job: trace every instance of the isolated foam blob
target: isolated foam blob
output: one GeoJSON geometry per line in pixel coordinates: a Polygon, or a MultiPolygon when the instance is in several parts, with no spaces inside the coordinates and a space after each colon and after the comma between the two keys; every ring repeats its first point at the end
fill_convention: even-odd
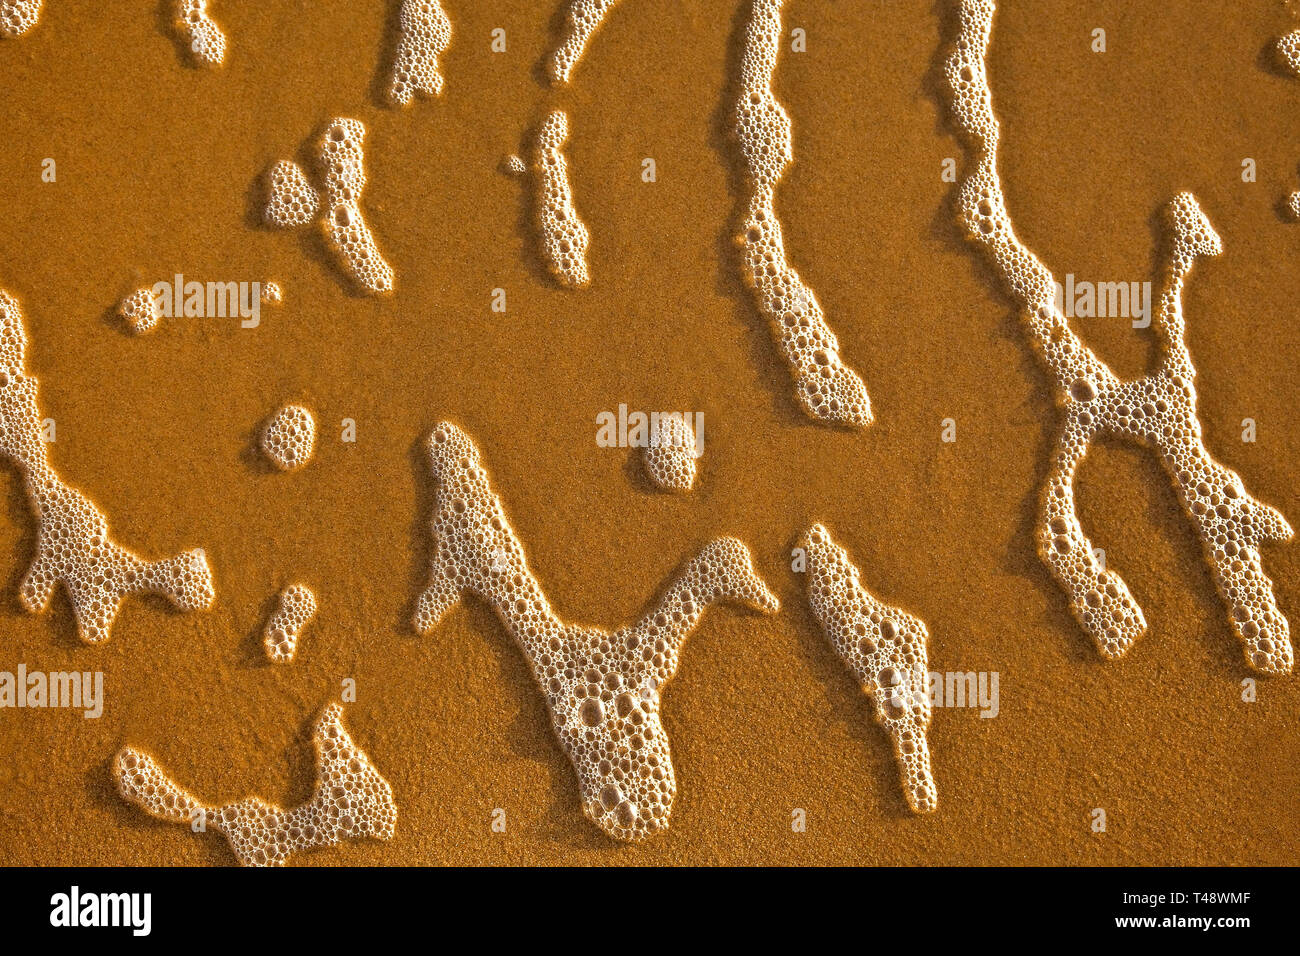
{"type": "Polygon", "coordinates": [[[667,737],[660,719],[660,690],[675,672],[683,643],[709,605],[724,599],[771,611],[780,605],[754,570],[747,547],[731,537],[712,541],[674,577],[658,605],[637,623],[614,632],[564,622],[554,613],[541,587],[528,568],[522,545],[511,529],[472,440],[455,425],[445,422],[436,426],[426,446],[437,487],[432,522],[434,549],[431,583],[418,600],[414,623],[419,632],[427,634],[467,590],[490,603],[527,658],[533,675],[545,695],[556,734],[577,773],[584,813],[611,838],[636,841],[667,827],[676,786],[667,737]]]}
{"type": "Polygon", "coordinates": [[[161,315],[151,289],[141,288],[136,290],[124,299],[119,308],[120,313],[134,333],[143,334],[155,328],[161,319],[161,315]]]}
{"type": "Polygon", "coordinates": [[[1260,544],[1288,539],[1293,531],[1279,512],[1248,495],[1238,474],[1213,460],[1203,445],[1193,384],[1195,372],[1185,342],[1180,292],[1196,258],[1220,254],[1222,242],[1190,193],[1179,193],[1163,211],[1169,251],[1158,309],[1152,324],[1159,334],[1160,356],[1158,369],[1133,381],[1121,381],[1072,331],[1056,305],[1053,274],[1015,236],[996,169],[999,131],[984,63],[996,5],[990,0],[962,0],[959,35],[945,66],[955,121],[974,149],[974,164],[958,188],[959,215],[970,236],[986,247],[995,267],[1023,311],[1030,337],[1049,371],[1065,419],[1043,499],[1038,536],[1039,552],[1070,597],[1072,611],[1106,658],[1121,657],[1145,630],[1145,617],[1121,577],[1098,560],[1077,519],[1073,489],[1074,474],[1094,439],[1111,436],[1127,439],[1155,451],[1171,478],[1201,542],[1249,666],[1272,675],[1291,671],[1293,660],[1288,623],[1276,606],[1271,583],[1261,567],[1260,544]]]}
{"type": "Polygon", "coordinates": [[[38,523],[37,555],[20,585],[20,602],[31,613],[46,609],[56,585],[61,581],[71,601],[81,639],[92,644],[106,640],[122,599],[130,594],[161,593],[180,609],[193,610],[210,607],[214,596],[211,574],[204,553],[197,549],[149,563],[119,546],[109,536],[107,519],[84,495],[64,483],[49,466],[37,401],[38,382],[24,373],[26,340],[20,307],[12,296],[0,290],[0,453],[19,468],[38,523]]]}
{"type": "Polygon", "coordinates": [[[550,78],[555,83],[567,83],[573,70],[581,59],[592,36],[618,0],[571,0],[566,16],[560,44],[551,56],[548,66],[550,78]]]}
{"type": "Polygon", "coordinates": [[[263,214],[267,222],[276,227],[301,226],[319,217],[328,244],[342,264],[347,274],[361,287],[372,293],[387,293],[393,290],[394,277],[392,269],[382,256],[360,209],[360,199],[366,183],[363,148],[366,131],[363,124],[354,119],[336,118],[330,122],[317,146],[318,163],[324,178],[324,203],[297,163],[282,160],[272,168],[270,176],[270,195],[263,214]]]}
{"type": "Polygon", "coordinates": [[[113,761],[113,773],[122,797],[158,819],[191,826],[200,815],[206,827],[224,834],[241,864],[258,866],[283,865],[291,855],[316,847],[334,845],[346,840],[370,837],[388,841],[394,833],[397,814],[391,787],[342,726],[342,705],[331,702],[316,721],[313,736],[317,761],[317,784],[311,800],[288,811],[256,797],[218,806],[205,804],[174,782],[147,753],[129,747],[122,750],[113,761]]]}
{"type": "Polygon", "coordinates": [[[44,0],[0,0],[0,35],[9,38],[17,38],[28,32],[38,21],[44,0]]]}
{"type": "Polygon", "coordinates": [[[283,301],[283,289],[276,281],[266,281],[261,284],[260,296],[260,300],[262,304],[280,305],[283,301]]]}
{"type": "Polygon", "coordinates": [[[589,234],[574,205],[565,156],[562,149],[569,136],[568,118],[563,111],[556,110],[550,113],[540,127],[532,150],[533,160],[531,168],[518,156],[512,155],[506,159],[507,170],[516,175],[526,175],[536,192],[535,205],[543,255],[549,270],[562,285],[577,289],[589,284],[590,278],[586,260],[589,234]]]}
{"type": "Polygon", "coordinates": [[[449,46],[452,34],[451,23],[438,0],[404,0],[399,17],[399,37],[389,92],[390,98],[401,105],[410,104],[416,91],[429,95],[441,94],[445,81],[439,70],[439,58],[449,46]]]}
{"type": "Polygon", "coordinates": [[[269,660],[278,663],[291,662],[295,656],[298,641],[304,628],[315,616],[318,607],[315,596],[310,588],[302,584],[294,584],[281,592],[278,606],[267,621],[264,630],[264,647],[269,660]]]}
{"type": "Polygon", "coordinates": [[[802,536],[798,544],[807,554],[808,597],[814,614],[837,653],[853,673],[874,706],[875,716],[891,738],[900,769],[904,794],[913,812],[922,813],[936,809],[938,796],[931,769],[927,732],[932,713],[928,694],[927,629],[921,620],[875,599],[860,583],[858,570],[842,547],[835,544],[826,528],[818,523],[802,536]]]}
{"type": "Polygon", "coordinates": [[[735,130],[746,167],[743,230],[738,240],[742,253],[745,278],[754,294],[758,310],[768,320],[795,379],[797,401],[809,416],[824,421],[853,426],[869,425],[873,418],[865,386],[855,372],[842,362],[838,352],[838,340],[826,323],[817,298],[788,262],[774,205],[776,187],[793,156],[790,118],[774,97],[771,87],[782,37],[782,0],[753,0],[751,18],[746,29],[741,67],[741,95],[735,107],[735,130]]]}
{"type": "Polygon", "coordinates": [[[296,405],[288,405],[277,411],[266,424],[260,440],[260,446],[269,459],[281,470],[292,470],[302,467],[311,459],[315,440],[315,425],[314,418],[307,409],[296,405]]]}
{"type": "Polygon", "coordinates": [[[226,36],[207,12],[207,0],[176,0],[175,26],[180,37],[199,64],[215,67],[223,62],[227,46],[226,36]]]}
{"type": "Polygon", "coordinates": [[[697,460],[695,456],[695,435],[691,423],[681,415],[673,413],[661,416],[648,445],[642,450],[643,460],[647,474],[656,485],[667,490],[687,491],[693,487],[697,471],[697,460]]]}

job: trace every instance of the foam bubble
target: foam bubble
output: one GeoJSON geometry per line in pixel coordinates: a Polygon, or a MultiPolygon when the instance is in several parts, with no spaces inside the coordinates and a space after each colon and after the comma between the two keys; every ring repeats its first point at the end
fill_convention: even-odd
{"type": "Polygon", "coordinates": [[[559,47],[552,54],[549,64],[549,76],[554,83],[568,83],[573,70],[581,59],[591,38],[608,13],[619,0],[572,0],[566,15],[563,33],[559,47]]]}
{"type": "Polygon", "coordinates": [[[283,865],[294,853],[368,836],[386,841],[393,836],[397,815],[391,787],[342,726],[342,705],[331,702],[317,720],[313,731],[317,768],[317,784],[311,800],[288,811],[255,796],[219,806],[205,804],[174,782],[149,755],[128,746],[113,761],[113,773],[122,797],[158,819],[180,824],[192,824],[200,813],[207,828],[225,835],[241,865],[283,865]]]}
{"type": "Polygon", "coordinates": [[[1276,49],[1282,61],[1294,76],[1300,77],[1300,29],[1289,33],[1278,39],[1276,49]]]}
{"type": "Polygon", "coordinates": [[[529,178],[538,193],[535,199],[538,225],[542,240],[542,251],[549,270],[562,285],[572,288],[585,287],[590,281],[586,258],[590,234],[576,211],[568,177],[567,164],[562,148],[569,136],[568,117],[563,111],[557,110],[550,113],[540,127],[532,150],[533,160],[531,169],[515,154],[506,159],[506,169],[514,175],[531,174],[529,178]]]}
{"type": "Polygon", "coordinates": [[[224,59],[227,46],[226,37],[207,11],[207,0],[176,0],[175,26],[184,43],[199,64],[210,66],[220,65],[224,59]]]}
{"type": "Polygon", "coordinates": [[[260,442],[262,450],[277,467],[284,471],[299,469],[311,459],[315,440],[315,422],[310,412],[301,406],[289,405],[277,411],[267,423],[263,431],[260,442]]]}
{"type": "Polygon", "coordinates": [[[194,550],[149,563],[116,544],[109,535],[107,519],[84,495],[64,483],[49,465],[37,400],[38,382],[24,372],[26,336],[17,300],[0,290],[0,453],[19,468],[38,523],[37,556],[20,584],[20,602],[32,613],[46,609],[57,583],[62,582],[71,601],[81,639],[92,644],[106,640],[123,597],[140,593],[161,593],[180,609],[193,610],[210,607],[214,596],[211,573],[202,550],[194,550]]]}
{"type": "Polygon", "coordinates": [[[1287,673],[1293,666],[1288,622],[1276,607],[1271,582],[1261,567],[1260,544],[1289,538],[1293,531],[1279,512],[1248,495],[1238,474],[1215,461],[1204,447],[1196,408],[1195,373],[1184,339],[1181,291],[1196,258],[1220,254],[1222,242],[1190,192],[1177,195],[1164,210],[1164,225],[1171,239],[1163,289],[1153,322],[1160,339],[1160,361],[1156,371],[1132,381],[1122,381],[1076,336],[1055,304],[1054,276],[1015,236],[996,169],[999,130],[984,63],[996,5],[990,0],[961,0],[959,36],[945,66],[955,121],[974,149],[974,166],[958,187],[959,216],[968,233],[988,250],[994,265],[1023,310],[1029,334],[1050,373],[1065,420],[1044,495],[1038,535],[1039,552],[1070,597],[1072,611],[1106,658],[1121,657],[1145,630],[1145,617],[1120,576],[1099,561],[1078,522],[1073,493],[1073,476],[1093,440],[1105,436],[1124,438],[1154,450],[1171,478],[1201,542],[1249,666],[1266,673],[1287,673]]]}
{"type": "Polygon", "coordinates": [[[260,297],[261,304],[280,305],[283,301],[283,291],[281,286],[275,281],[266,281],[261,284],[260,297]]]}
{"type": "Polygon", "coordinates": [[[774,204],[775,188],[793,157],[790,119],[773,94],[771,87],[782,37],[781,13],[783,0],[754,0],[751,19],[746,30],[741,68],[741,95],[735,108],[735,128],[746,167],[744,228],[737,240],[742,250],[745,278],[754,293],[758,310],[769,322],[795,378],[797,401],[809,416],[825,421],[854,426],[870,425],[872,414],[866,389],[859,376],[839,359],[837,338],[826,323],[816,297],[787,260],[774,204]]]}
{"type": "Polygon", "coordinates": [[[35,26],[38,21],[44,0],[0,0],[0,35],[10,39],[22,36],[35,26]]]}
{"type": "Polygon", "coordinates": [[[416,91],[431,95],[441,94],[445,81],[439,70],[438,60],[448,47],[452,34],[451,23],[438,0],[404,0],[399,19],[399,37],[389,94],[393,101],[403,105],[410,103],[416,91]]]}
{"type": "Polygon", "coordinates": [[[876,718],[890,736],[900,768],[904,793],[913,812],[922,813],[936,809],[938,797],[932,774],[927,736],[932,711],[928,694],[927,629],[921,620],[875,599],[860,583],[858,569],[819,523],[803,535],[798,545],[806,551],[809,602],[826,636],[873,703],[876,718]]]}
{"type": "Polygon", "coordinates": [[[318,144],[318,162],[324,174],[323,204],[300,166],[284,159],[271,168],[270,194],[264,213],[267,223],[277,227],[300,226],[319,216],[328,244],[341,261],[348,275],[360,286],[373,293],[392,292],[394,279],[393,271],[380,252],[358,205],[366,183],[363,146],[366,133],[364,125],[355,119],[335,118],[330,122],[318,144]]]}
{"type": "Polygon", "coordinates": [[[120,313],[125,319],[134,333],[143,334],[155,328],[161,319],[161,314],[151,289],[141,288],[136,290],[124,299],[119,308],[120,313]]]}
{"type": "Polygon", "coordinates": [[[670,490],[687,491],[693,487],[697,471],[697,462],[694,451],[696,439],[692,425],[688,419],[676,413],[658,416],[658,425],[651,437],[649,445],[643,449],[643,459],[647,474],[659,487],[670,490]]]}
{"type": "Polygon", "coordinates": [[[315,617],[317,606],[315,595],[308,586],[295,583],[281,592],[278,607],[269,618],[264,629],[264,646],[268,658],[275,663],[291,662],[296,654],[297,643],[303,629],[315,617]]]}
{"type": "Polygon", "coordinates": [[[720,600],[736,601],[772,612],[780,605],[755,572],[747,547],[734,538],[719,538],[708,545],[674,577],[659,604],[640,621],[614,632],[564,622],[554,613],[541,587],[528,568],[522,544],[512,530],[480,460],[479,450],[460,428],[445,421],[436,426],[426,446],[437,487],[432,525],[435,548],[430,584],[418,600],[414,623],[418,631],[428,634],[466,590],[491,604],[527,659],[533,675],[546,697],[555,732],[577,773],[585,814],[610,837],[636,841],[667,827],[676,787],[668,740],[660,719],[660,690],[676,670],[682,645],[708,606],[720,600]]]}
{"type": "Polygon", "coordinates": [[[281,160],[272,167],[270,174],[270,197],[264,211],[264,216],[268,224],[282,228],[306,225],[315,218],[320,206],[319,195],[309,182],[301,167],[293,161],[281,160]]]}

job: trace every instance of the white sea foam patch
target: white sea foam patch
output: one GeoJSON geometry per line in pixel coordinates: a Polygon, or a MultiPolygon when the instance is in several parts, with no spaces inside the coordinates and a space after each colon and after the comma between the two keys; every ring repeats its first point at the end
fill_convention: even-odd
{"type": "Polygon", "coordinates": [[[596,442],[599,447],[640,448],[666,447],[690,435],[688,450],[695,459],[701,457],[704,449],[704,412],[674,411],[629,411],[627,404],[619,404],[617,411],[603,411],[597,414],[595,420],[597,427],[596,442]],[[676,426],[686,423],[686,430],[676,426]]]}
{"type": "Polygon", "coordinates": [[[152,896],[149,892],[113,893],[82,892],[79,886],[73,885],[67,893],[56,893],[51,896],[50,926],[61,928],[94,927],[129,927],[135,937],[148,936],[151,931],[152,896]]]}
{"type": "Polygon", "coordinates": [[[25,663],[20,663],[15,671],[0,671],[0,708],[57,709],[82,710],[85,719],[97,719],[102,715],[104,704],[104,676],[102,672],[59,672],[28,671],[25,663]]]}

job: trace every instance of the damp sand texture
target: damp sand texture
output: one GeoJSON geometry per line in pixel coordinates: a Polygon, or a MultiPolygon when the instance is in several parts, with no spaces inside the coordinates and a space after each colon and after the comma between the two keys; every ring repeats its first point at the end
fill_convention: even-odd
{"type": "MultiPolygon", "coordinates": [[[[745,167],[734,133],[750,0],[612,7],[565,85],[551,83],[547,65],[565,34],[564,4],[445,5],[454,38],[437,59],[444,90],[400,108],[389,100],[401,10],[319,0],[307,25],[298,3],[208,4],[228,43],[221,66],[200,69],[156,10],[48,1],[32,29],[0,46],[0,204],[0,285],[20,303],[41,414],[58,424],[49,467],[107,515],[114,540],[149,560],[202,547],[215,586],[213,607],[189,613],[148,594],[123,601],[106,642],[81,642],[69,599],[57,588],[45,614],[29,615],[15,596],[38,545],[21,473],[6,465],[0,524],[0,671],[103,671],[104,716],[54,709],[0,709],[0,863],[235,865],[228,842],[152,818],[119,796],[111,767],[122,747],[136,748],[202,800],[309,804],[317,783],[313,721],[354,680],[346,732],[391,787],[399,818],[390,840],[357,839],[292,855],[288,865],[495,863],[854,863],[1279,864],[1298,858],[1297,679],[1250,670],[1181,501],[1150,451],[1112,442],[1095,443],[1073,479],[1079,522],[1142,607],[1147,630],[1121,660],[1104,660],[1036,549],[1041,497],[1061,423],[1050,378],[1026,341],[1019,306],[958,222],[945,158],[962,178],[971,159],[952,122],[942,68],[957,29],[956,4],[903,0],[856,11],[822,0],[786,2],[772,96],[791,118],[793,158],[773,195],[787,260],[816,296],[846,362],[870,389],[871,426],[829,427],[807,416],[742,268],[745,167]],[[634,844],[611,839],[586,817],[578,780],[525,658],[491,606],[469,593],[424,637],[410,623],[431,568],[435,492],[424,441],[444,419],[471,435],[557,617],[609,632],[646,615],[686,558],[724,535],[744,542],[782,609],[773,615],[720,607],[695,627],[658,705],[677,785],[670,827],[634,844]],[[816,522],[830,528],[872,592],[926,622],[930,671],[999,673],[1000,712],[935,706],[926,734],[940,804],[929,814],[910,811],[889,737],[820,626],[790,552],[816,522]],[[279,232],[264,225],[265,173],[290,158],[319,183],[318,140],[335,116],[365,125],[364,217],[396,279],[391,295],[366,295],[341,267],[318,222],[279,232]],[[555,109],[571,117],[566,169],[589,240],[590,286],[565,289],[548,272],[527,191],[500,164],[555,109]],[[690,494],[658,493],[629,449],[598,445],[596,416],[620,405],[703,412],[706,450],[690,494]],[[286,294],[252,329],[231,318],[170,318],[136,337],[117,312],[131,291],[178,273],[202,281],[278,281],[286,294]],[[260,423],[289,400],[311,410],[317,432],[310,466],[283,473],[259,452],[260,423]],[[262,632],[286,582],[308,581],[320,605],[291,664],[268,662],[262,632]]],[[[1300,434],[1295,425],[1300,229],[1282,214],[1300,164],[1300,84],[1263,53],[1299,24],[1271,1],[1218,12],[1198,3],[1045,1],[999,7],[986,65],[1001,130],[998,174],[1018,236],[1061,280],[1160,282],[1159,210],[1182,191],[1194,194],[1222,240],[1223,254],[1199,262],[1182,300],[1205,446],[1260,499],[1294,521],[1300,513],[1300,434]]],[[[1072,318],[1071,327],[1120,380],[1138,379],[1159,359],[1157,330],[1110,318],[1072,318]]],[[[1261,546],[1279,610],[1300,611],[1300,548],[1282,541],[1261,546]]]]}

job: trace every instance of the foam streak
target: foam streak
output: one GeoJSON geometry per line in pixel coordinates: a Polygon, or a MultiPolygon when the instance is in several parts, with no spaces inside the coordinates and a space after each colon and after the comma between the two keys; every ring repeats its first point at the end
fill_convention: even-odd
{"type": "Polygon", "coordinates": [[[577,773],[584,813],[611,838],[634,841],[667,827],[676,786],[667,735],[660,720],[660,691],[675,672],[683,642],[709,606],[723,599],[774,612],[780,605],[755,572],[747,547],[733,538],[719,538],[708,545],[674,577],[657,606],[637,623],[614,632],[564,622],[551,609],[481,465],[479,451],[464,432],[446,421],[437,425],[427,445],[437,489],[432,525],[435,547],[430,585],[419,598],[415,618],[416,630],[427,634],[467,590],[490,603],[528,660],[533,676],[545,694],[555,732],[577,773]]]}
{"type": "Polygon", "coordinates": [[[794,376],[798,403],[811,418],[840,424],[864,427],[872,422],[870,403],[863,381],[839,358],[837,338],[827,324],[815,295],[788,262],[774,205],[776,187],[793,156],[790,118],[774,97],[771,87],[782,37],[781,15],[783,0],[753,0],[751,18],[746,29],[741,69],[741,95],[735,109],[735,128],[746,167],[743,231],[737,240],[742,250],[744,275],[754,294],[759,312],[768,320],[794,376]]]}
{"type": "Polygon", "coordinates": [[[38,525],[37,555],[20,586],[20,601],[32,613],[46,609],[57,584],[62,582],[71,601],[81,639],[92,644],[106,640],[123,597],[136,593],[160,593],[181,609],[192,610],[210,607],[214,596],[211,573],[201,549],[148,563],[120,546],[109,537],[107,519],[84,495],[64,483],[49,465],[37,401],[38,381],[24,373],[26,337],[19,305],[9,294],[0,290],[0,455],[11,460],[22,474],[38,525]]]}
{"type": "Polygon", "coordinates": [[[1066,419],[1045,492],[1038,534],[1039,552],[1070,597],[1072,611],[1106,658],[1120,658],[1146,629],[1144,615],[1122,579],[1099,560],[1077,521],[1072,479],[1092,440],[1105,436],[1124,438],[1154,450],[1171,478],[1202,545],[1249,665],[1263,673],[1289,673],[1293,662],[1288,623],[1276,606],[1271,583],[1261,566],[1260,544],[1290,538],[1293,529],[1277,511],[1246,494],[1239,475],[1215,461],[1203,445],[1193,383],[1195,371],[1185,344],[1181,299],[1182,288],[1196,258],[1220,254],[1222,243],[1190,192],[1177,195],[1166,208],[1165,224],[1172,241],[1155,322],[1161,355],[1157,369],[1135,381],[1122,381],[1075,335],[1056,306],[1054,276],[1014,235],[996,168],[999,133],[985,63],[995,9],[994,0],[961,0],[959,37],[945,67],[956,122],[974,150],[974,166],[958,187],[959,217],[970,235],[987,249],[995,268],[1023,310],[1029,335],[1050,373],[1066,419]]]}
{"type": "Polygon", "coordinates": [[[113,771],[122,797],[153,816],[169,822],[193,825],[196,820],[225,835],[241,865],[282,866],[292,854],[316,847],[336,845],[344,840],[371,837],[387,841],[394,833],[397,811],[390,786],[342,726],[342,704],[330,703],[316,721],[313,737],[317,761],[317,784],[311,800],[288,811],[255,797],[219,806],[206,805],[173,781],[149,755],[128,746],[114,760],[113,771]]]}

